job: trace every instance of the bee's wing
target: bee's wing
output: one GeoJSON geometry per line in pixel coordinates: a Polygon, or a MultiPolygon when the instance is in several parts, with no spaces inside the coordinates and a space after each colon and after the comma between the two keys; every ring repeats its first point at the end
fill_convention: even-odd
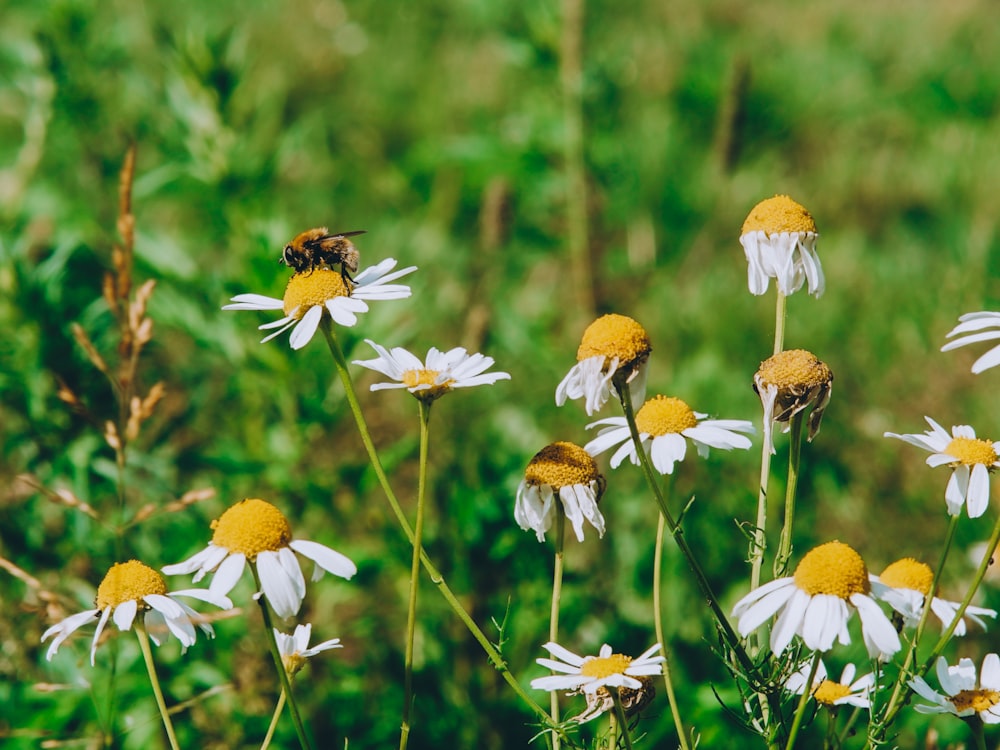
{"type": "Polygon", "coordinates": [[[352,237],[366,233],[366,230],[357,230],[353,231],[338,233],[331,233],[322,239],[335,239],[352,237]]]}

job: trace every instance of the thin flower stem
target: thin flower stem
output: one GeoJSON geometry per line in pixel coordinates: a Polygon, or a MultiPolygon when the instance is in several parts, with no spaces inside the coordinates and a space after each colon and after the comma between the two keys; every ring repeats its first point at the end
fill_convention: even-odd
{"type": "Polygon", "coordinates": [[[626,750],[632,750],[632,744],[629,730],[620,696],[620,688],[616,687],[607,687],[613,699],[620,735],[623,741],[626,750]]]}
{"type": "Polygon", "coordinates": [[[286,696],[283,689],[280,694],[267,732],[261,746],[260,750],[267,750],[273,737],[275,731],[282,711],[285,705],[286,696]]]}
{"type": "MultiPolygon", "coordinates": [[[[312,746],[302,720],[294,694],[291,689],[291,682],[286,669],[278,647],[268,606],[264,596],[260,594],[257,599],[262,615],[267,643],[276,667],[283,692],[286,698],[302,750],[312,750],[312,746]]],[[[260,578],[255,564],[250,564],[250,569],[252,573],[257,591],[262,591],[260,578]]]]}
{"type": "Polygon", "coordinates": [[[813,692],[813,684],[818,668],[821,656],[821,652],[817,651],[813,659],[807,679],[803,687],[803,691],[798,704],[785,748],[785,750],[791,750],[794,746],[801,724],[809,698],[813,692]]]}
{"type": "Polygon", "coordinates": [[[164,726],[172,750],[179,750],[179,746],[171,720],[164,699],[158,678],[156,673],[150,646],[150,640],[141,619],[137,619],[134,626],[135,631],[147,670],[154,695],[164,726]]]}
{"type": "Polygon", "coordinates": [[[750,546],[749,554],[751,565],[751,572],[750,591],[754,590],[760,586],[763,561],[767,545],[766,534],[767,506],[767,494],[771,463],[771,451],[767,441],[762,441],[762,450],[757,509],[756,521],[750,546]]]}
{"type": "Polygon", "coordinates": [[[791,538],[794,519],[795,503],[795,498],[799,473],[804,415],[803,410],[791,417],[790,430],[788,476],[786,489],[783,524],[774,565],[774,575],[776,579],[782,577],[786,574],[792,550],[792,543],[791,538]]]}
{"type": "Polygon", "coordinates": [[[783,349],[783,344],[786,319],[787,304],[787,299],[786,295],[776,288],[776,295],[775,332],[773,354],[779,354],[783,349]]]}
{"type": "Polygon", "coordinates": [[[404,701],[399,746],[400,750],[406,749],[411,726],[411,714],[413,697],[413,661],[418,589],[419,585],[420,561],[426,493],[429,440],[429,422],[431,403],[419,398],[420,438],[419,471],[416,516],[414,532],[407,619],[406,642],[404,661],[404,701]]]}
{"type": "MultiPolygon", "coordinates": [[[[550,613],[549,642],[558,643],[560,602],[563,574],[563,568],[565,533],[565,512],[560,500],[557,497],[554,504],[556,513],[555,526],[556,549],[554,559],[553,586],[550,613]]],[[[558,691],[552,690],[550,694],[550,712],[553,725],[559,724],[560,715],[558,691]]],[[[552,750],[560,750],[560,739],[558,733],[552,731],[552,750]]]]}
{"type": "Polygon", "coordinates": [[[970,726],[976,750],[987,750],[987,746],[984,733],[984,723],[978,715],[975,715],[966,719],[966,723],[970,726]]]}
{"type": "MultiPolygon", "coordinates": [[[[661,600],[663,541],[666,520],[662,513],[658,513],[658,519],[656,539],[656,545],[654,553],[654,576],[653,585],[654,623],[657,640],[663,649],[664,656],[666,656],[666,641],[664,635],[662,616],[663,609],[661,600]]],[[[690,750],[687,741],[686,731],[682,722],[676,697],[671,678],[668,658],[663,664],[663,675],[668,701],[677,732],[681,750],[690,750]]]]}

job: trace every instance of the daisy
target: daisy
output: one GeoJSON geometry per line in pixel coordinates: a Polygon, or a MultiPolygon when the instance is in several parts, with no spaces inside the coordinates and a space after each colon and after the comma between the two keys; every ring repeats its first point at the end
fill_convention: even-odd
{"type": "Polygon", "coordinates": [[[949,666],[944,656],[937,658],[936,673],[944,694],[934,691],[922,677],[916,677],[909,682],[910,687],[924,699],[930,701],[933,705],[917,704],[913,707],[920,713],[950,713],[960,717],[968,717],[976,715],[986,724],[1000,724],[1000,657],[995,653],[990,653],[984,659],[977,679],[975,663],[969,658],[961,658],[957,666],[949,666]]]}
{"type": "Polygon", "coordinates": [[[740,238],[748,264],[748,286],[753,295],[762,295],[767,291],[770,278],[774,278],[779,292],[786,296],[796,292],[808,281],[808,292],[817,297],[824,293],[825,283],[822,269],[815,247],[818,235],[815,221],[806,209],[786,195],[778,195],[757,204],[744,221],[740,238]]]}
{"type": "Polygon", "coordinates": [[[584,541],[584,520],[588,521],[602,538],[605,532],[605,520],[597,505],[605,489],[606,483],[593,458],[586,450],[572,443],[559,441],[546,446],[531,459],[517,490],[514,513],[516,521],[522,529],[535,531],[538,541],[542,542],[557,515],[556,500],[560,501],[566,518],[570,520],[578,541],[584,541]]]}
{"type": "MultiPolygon", "coordinates": [[[[625,687],[618,688],[620,702],[627,718],[634,716],[651,703],[656,694],[654,676],[640,676],[636,678],[641,682],[642,686],[636,689],[625,687]]],[[[584,694],[587,706],[581,713],[567,719],[578,724],[589,722],[603,715],[614,711],[614,700],[607,688],[601,687],[595,692],[586,693],[582,690],[578,690],[567,693],[567,695],[584,694]]]]}
{"type": "Polygon", "coordinates": [[[290,346],[297,351],[312,339],[325,313],[339,325],[350,327],[357,323],[357,314],[369,311],[367,301],[401,299],[411,296],[410,286],[389,283],[417,269],[413,266],[391,272],[398,262],[390,257],[376,265],[363,270],[350,282],[338,271],[322,268],[295,273],[288,283],[282,300],[258,294],[242,294],[231,298],[232,304],[224,306],[222,310],[283,310],[284,318],[258,326],[261,330],[278,329],[261,340],[261,344],[291,329],[290,346]]]}
{"type": "Polygon", "coordinates": [[[568,399],[584,398],[588,417],[600,410],[611,396],[619,396],[618,387],[628,386],[633,402],[644,399],[647,364],[651,346],[648,335],[641,325],[631,318],[610,313],[599,318],[589,325],[583,335],[577,354],[577,363],[558,385],[555,396],[556,404],[561,407],[568,399]]]}
{"type": "MultiPolygon", "coordinates": [[[[904,558],[889,565],[880,576],[871,576],[873,594],[879,599],[887,603],[900,614],[906,626],[915,627],[921,618],[926,597],[932,586],[934,574],[929,566],[912,558],[904,558]]],[[[945,630],[950,627],[961,604],[935,597],[931,601],[931,611],[937,616],[945,630]]],[[[985,630],[986,626],[983,617],[996,618],[996,610],[972,606],[968,606],[963,614],[985,630]]],[[[954,636],[964,636],[967,631],[964,616],[955,627],[954,636]]]]}
{"type": "MultiPolygon", "coordinates": [[[[856,667],[849,663],[844,669],[838,682],[829,679],[825,665],[820,661],[813,679],[810,694],[817,702],[828,707],[838,706],[847,704],[862,708],[870,709],[870,693],[874,684],[874,674],[869,673],[854,681],[856,667]]],[[[788,691],[797,695],[803,694],[812,664],[808,662],[787,680],[785,687],[788,691]]]]}
{"type": "Polygon", "coordinates": [[[69,616],[46,630],[41,637],[42,642],[55,635],[45,656],[50,661],[62,643],[74,632],[99,616],[90,651],[90,661],[94,666],[97,644],[110,617],[121,631],[131,629],[137,617],[142,621],[151,640],[159,646],[170,632],[180,641],[184,649],[194,644],[196,639],[195,624],[211,637],[215,633],[201,615],[175,597],[188,597],[207,602],[224,609],[232,608],[232,603],[224,594],[200,589],[189,589],[171,592],[167,588],[163,577],[153,569],[136,560],[111,566],[98,588],[95,608],[69,616]]]}
{"type": "Polygon", "coordinates": [[[432,347],[427,354],[426,364],[401,346],[388,350],[371,340],[366,339],[379,356],[371,360],[355,360],[354,364],[379,372],[399,382],[391,383],[376,383],[371,386],[372,391],[387,389],[406,389],[417,398],[428,404],[453,389],[493,384],[500,380],[508,380],[511,376],[505,372],[484,373],[494,364],[493,358],[477,353],[470,356],[462,346],[444,352],[432,347]]]}
{"type": "Polygon", "coordinates": [[[962,506],[966,506],[970,518],[979,517],[985,512],[989,498],[989,473],[1000,465],[998,454],[1000,443],[985,439],[977,439],[974,429],[967,425],[953,426],[951,435],[940,425],[929,417],[924,417],[932,429],[922,434],[897,434],[886,431],[885,436],[897,438],[917,447],[930,451],[932,455],[928,457],[927,464],[933,467],[948,465],[954,469],[946,488],[945,497],[949,514],[954,516],[961,514],[962,506]]]}
{"type": "Polygon", "coordinates": [[[336,648],[342,648],[339,638],[328,640],[309,648],[308,643],[311,632],[311,624],[299,624],[292,635],[287,635],[273,628],[277,646],[287,673],[291,676],[295,675],[305,664],[308,659],[324,651],[336,648]]]}
{"type": "MultiPolygon", "coordinates": [[[[754,428],[748,420],[709,420],[706,414],[695,412],[681,399],[659,395],[645,403],[634,416],[641,443],[657,471],[662,474],[672,474],[675,463],[685,458],[688,439],[694,444],[700,456],[707,457],[710,447],[728,450],[735,448],[748,449],[751,445],[750,439],[740,433],[754,433],[754,428]]],[[[611,468],[617,468],[627,456],[636,466],[640,461],[625,417],[610,417],[590,424],[587,429],[600,425],[604,426],[595,438],[583,448],[593,456],[618,446],[610,461],[611,468]]]]}
{"type": "Polygon", "coordinates": [[[831,397],[833,374],[829,367],[809,351],[797,349],[782,351],[763,361],[754,377],[753,389],[760,397],[763,409],[764,443],[774,455],[773,430],[775,424],[784,423],[784,431],[789,431],[791,418],[811,406],[812,410],[808,422],[808,442],[812,440],[819,431],[822,418],[831,397]]]}
{"type": "MultiPolygon", "coordinates": [[[[949,351],[970,344],[994,340],[1000,338],[1000,312],[974,312],[960,316],[958,325],[947,334],[947,338],[958,337],[941,347],[941,351],[949,351]]],[[[1000,364],[1000,345],[996,345],[975,361],[971,369],[975,375],[1000,364]]]]}
{"type": "Polygon", "coordinates": [[[663,647],[658,642],[636,658],[614,653],[608,644],[602,645],[598,656],[581,657],[553,642],[548,642],[542,647],[558,659],[540,658],[535,661],[539,664],[561,674],[542,677],[532,680],[531,687],[550,691],[582,689],[586,693],[593,693],[603,687],[640,689],[643,685],[639,677],[662,674],[662,666],[665,656],[652,656],[663,647]]]}
{"type": "Polygon", "coordinates": [[[326,571],[349,580],[357,571],[355,564],[344,555],[316,542],[293,539],[288,521],[275,506],[261,499],[248,498],[232,506],[211,524],[215,534],[208,546],[185,561],[162,568],[169,576],[195,572],[194,582],[201,580],[208,572],[216,571],[209,589],[215,595],[227,595],[239,581],[248,561],[253,565],[259,577],[263,594],[279,617],[288,618],[298,612],[305,594],[305,582],[295,551],[315,562],[312,580],[318,581],[326,571]]]}
{"type": "Polygon", "coordinates": [[[774,655],[780,655],[788,646],[795,635],[800,636],[809,650],[826,652],[831,648],[835,640],[843,644],[851,643],[847,625],[853,611],[857,610],[861,620],[863,639],[871,657],[887,658],[901,648],[895,628],[870,594],[871,585],[867,568],[861,556],[848,545],[835,541],[815,547],[803,557],[792,576],[777,579],[750,592],[733,607],[733,616],[738,618],[738,631],[745,637],[775,615],[779,615],[771,630],[770,647],[774,655]]]}

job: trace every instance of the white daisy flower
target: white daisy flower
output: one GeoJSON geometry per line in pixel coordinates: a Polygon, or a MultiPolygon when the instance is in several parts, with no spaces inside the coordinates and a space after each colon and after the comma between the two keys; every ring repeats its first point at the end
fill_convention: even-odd
{"type": "MultiPolygon", "coordinates": [[[[971,344],[1000,339],[1000,312],[984,312],[966,313],[959,318],[959,324],[947,334],[947,338],[958,337],[941,347],[941,351],[947,351],[971,344]]],[[[1000,344],[990,349],[976,360],[971,369],[975,375],[1000,364],[1000,344]]]]}
{"type": "Polygon", "coordinates": [[[194,582],[201,580],[208,572],[216,571],[209,589],[215,595],[226,595],[233,589],[242,575],[248,561],[254,566],[260,579],[263,594],[280,618],[289,618],[298,612],[305,594],[305,581],[295,551],[315,562],[312,581],[320,580],[325,571],[349,580],[357,571],[356,565],[346,556],[319,543],[292,538],[290,525],[282,513],[273,505],[261,499],[248,498],[232,506],[213,522],[214,535],[208,546],[185,561],[161,568],[168,576],[195,572],[194,582]]]}
{"type": "Polygon", "coordinates": [[[636,689],[642,688],[643,684],[638,677],[662,674],[662,666],[665,656],[652,656],[663,647],[658,643],[651,647],[637,658],[614,653],[608,644],[602,645],[598,656],[580,657],[552,641],[542,647],[558,659],[538,658],[536,663],[560,674],[533,679],[530,687],[551,691],[582,689],[584,693],[593,693],[603,687],[629,688],[636,689]]]}
{"type": "Polygon", "coordinates": [[[770,453],[774,454],[773,431],[775,425],[781,423],[785,432],[789,430],[792,417],[811,406],[807,438],[810,443],[819,431],[822,418],[832,393],[833,374],[829,367],[809,351],[796,349],[782,351],[762,362],[754,377],[753,389],[760,397],[763,409],[764,444],[769,448],[770,453]]]}
{"type": "Polygon", "coordinates": [[[207,602],[224,609],[232,608],[232,602],[223,594],[201,589],[191,589],[169,592],[162,576],[151,568],[136,560],[114,564],[107,573],[98,588],[95,608],[69,616],[46,630],[41,637],[42,642],[55,635],[46,653],[46,658],[50,661],[62,643],[75,631],[99,616],[90,651],[90,661],[94,666],[97,644],[110,617],[121,632],[130,629],[139,615],[151,640],[159,646],[164,642],[168,633],[175,635],[185,650],[196,642],[195,623],[209,636],[214,635],[214,631],[201,615],[175,597],[188,597],[207,602]]]}
{"type": "MultiPolygon", "coordinates": [[[[855,681],[856,667],[849,663],[844,669],[838,682],[830,680],[824,663],[820,661],[813,679],[810,695],[819,703],[828,707],[844,705],[851,705],[862,708],[870,709],[870,693],[874,685],[874,675],[870,672],[855,681]]],[[[788,691],[797,695],[802,695],[811,670],[811,661],[807,662],[787,680],[785,686],[788,691]]]]}
{"type": "MultiPolygon", "coordinates": [[[[707,414],[695,412],[681,399],[659,395],[645,403],[634,416],[642,446],[647,452],[655,469],[662,474],[672,474],[675,463],[685,459],[688,439],[694,444],[700,456],[707,457],[710,447],[727,450],[736,448],[747,449],[752,445],[750,439],[740,433],[754,433],[754,428],[748,420],[707,420],[707,414]]],[[[611,468],[617,468],[627,456],[636,466],[640,461],[625,417],[610,417],[591,423],[588,428],[604,425],[597,436],[583,448],[594,456],[618,446],[610,461],[611,468]]]]}
{"type": "Polygon", "coordinates": [[[917,677],[909,682],[910,687],[924,699],[930,701],[933,705],[915,704],[914,709],[921,713],[950,713],[960,717],[968,717],[976,715],[986,724],[1000,724],[1000,657],[995,653],[989,653],[984,659],[977,679],[976,667],[972,659],[962,658],[956,666],[949,666],[944,656],[937,658],[936,671],[943,694],[933,690],[923,678],[917,677]]]}
{"type": "Polygon", "coordinates": [[[778,618],[771,629],[770,646],[774,655],[780,655],[788,646],[795,635],[799,635],[809,650],[827,652],[835,641],[845,645],[851,642],[847,625],[853,611],[857,610],[861,620],[863,638],[870,657],[887,658],[901,649],[899,637],[890,621],[870,594],[871,586],[868,571],[862,558],[848,545],[835,541],[815,547],[803,557],[792,576],[777,579],[750,592],[734,606],[733,616],[738,618],[738,630],[744,637],[777,614],[778,618]]]}
{"type": "Polygon", "coordinates": [[[325,313],[339,325],[350,327],[357,323],[357,315],[368,311],[368,301],[408,298],[411,294],[410,286],[389,283],[416,270],[415,265],[389,273],[397,264],[396,259],[388,258],[376,265],[363,270],[350,282],[339,271],[323,268],[295,273],[288,283],[282,300],[258,294],[241,294],[232,298],[232,304],[224,306],[222,310],[282,310],[286,316],[278,320],[258,326],[260,330],[278,329],[262,339],[262,344],[292,328],[290,343],[292,349],[301,349],[312,339],[325,313]]]}
{"type": "Polygon", "coordinates": [[[762,295],[767,291],[770,278],[774,278],[779,292],[787,296],[800,289],[808,281],[808,292],[817,297],[823,293],[825,286],[823,271],[815,247],[818,235],[815,222],[807,210],[786,195],[777,195],[756,205],[745,220],[740,238],[748,264],[748,286],[753,295],[762,295]]]}
{"type": "Polygon", "coordinates": [[[926,463],[933,467],[948,465],[954,470],[944,492],[949,515],[959,515],[964,504],[970,518],[977,518],[985,512],[990,497],[989,473],[1000,465],[998,458],[1000,443],[985,439],[977,439],[974,429],[967,425],[953,426],[951,435],[940,425],[929,417],[924,417],[932,429],[922,434],[897,434],[886,431],[885,436],[897,438],[917,447],[932,452],[926,463]]]}
{"type": "Polygon", "coordinates": [[[555,397],[557,406],[561,406],[569,399],[584,398],[587,414],[592,415],[601,409],[611,396],[618,396],[618,387],[627,385],[634,403],[644,400],[647,365],[651,347],[648,335],[639,323],[626,316],[610,314],[596,319],[585,331],[577,353],[578,362],[557,386],[555,397]]]}
{"type": "Polygon", "coordinates": [[[311,647],[308,646],[312,624],[299,624],[292,635],[285,634],[274,628],[277,646],[287,673],[291,676],[295,675],[305,664],[308,659],[324,651],[336,648],[342,648],[339,638],[328,640],[311,647]]]}
{"type": "MultiPolygon", "coordinates": [[[[916,627],[923,614],[924,603],[933,583],[934,574],[929,566],[912,558],[903,558],[887,566],[880,576],[871,576],[872,592],[877,598],[887,603],[900,614],[905,625],[909,627],[916,627]]],[[[986,630],[986,624],[982,617],[996,618],[998,611],[969,605],[966,609],[962,620],[957,624],[953,634],[957,636],[963,636],[967,633],[966,617],[986,630]]],[[[931,601],[931,611],[941,622],[944,629],[948,630],[956,615],[961,603],[946,600],[935,596],[931,601]]]]}
{"type": "Polygon", "coordinates": [[[584,541],[584,520],[588,521],[602,538],[605,532],[605,520],[597,506],[607,484],[591,454],[573,443],[561,441],[546,446],[531,459],[517,490],[514,514],[518,524],[522,529],[535,531],[538,541],[542,542],[557,516],[556,501],[560,501],[566,517],[571,523],[578,541],[584,541]]]}
{"type": "Polygon", "coordinates": [[[432,347],[427,354],[426,364],[401,346],[388,350],[371,340],[366,339],[379,356],[371,360],[355,360],[354,364],[379,372],[399,382],[373,384],[370,390],[397,389],[406,389],[417,398],[429,403],[453,389],[495,384],[499,380],[510,380],[510,373],[502,372],[485,373],[494,363],[493,358],[477,353],[470,356],[462,346],[444,352],[432,347]]]}

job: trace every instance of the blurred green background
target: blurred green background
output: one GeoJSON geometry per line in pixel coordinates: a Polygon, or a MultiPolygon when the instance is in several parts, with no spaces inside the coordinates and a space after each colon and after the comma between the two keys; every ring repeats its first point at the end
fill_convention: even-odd
{"type": "MultiPolygon", "coordinates": [[[[349,358],[370,358],[364,338],[417,351],[461,345],[492,355],[513,380],[449,396],[434,407],[428,549],[484,630],[508,613],[503,654],[524,684],[544,671],[534,664],[546,636],[553,550],[512,521],[514,491],[529,457],[551,440],[587,441],[582,405],[554,406],[553,389],[574,361],[580,333],[595,313],[618,312],[637,318],[652,335],[650,393],[666,392],[718,417],[760,420],[750,378],[771,347],[774,296],[750,296],[738,230],[753,204],[780,191],[806,205],[818,222],[827,293],[790,297],[786,345],[815,351],[836,373],[833,398],[818,439],[805,449],[795,540],[798,552],[835,537],[858,548],[874,572],[903,554],[934,564],[945,528],[945,470],[930,471],[918,450],[882,437],[883,431],[920,432],[925,414],[997,437],[996,372],[969,374],[976,351],[937,352],[961,312],[1000,308],[1000,28],[994,3],[757,2],[585,3],[580,92],[590,288],[580,288],[568,248],[575,229],[561,59],[569,24],[559,3],[427,2],[4,2],[0,40],[0,556],[37,578],[37,585],[0,571],[0,739],[4,747],[97,747],[110,684],[108,646],[91,669],[81,633],[46,664],[38,636],[57,618],[92,606],[95,587],[115,558],[113,525],[119,521],[113,455],[92,425],[56,398],[61,379],[103,420],[117,414],[112,392],[73,341],[70,323],[81,323],[107,358],[115,359],[116,331],[99,292],[115,241],[118,172],[130,140],[138,146],[136,277],[157,281],[149,312],[157,327],[140,368],[143,389],[162,379],[168,391],[130,457],[128,508],[165,504],[193,488],[214,487],[216,496],[181,513],[157,515],[126,532],[124,549],[154,566],[182,560],[209,541],[209,521],[246,495],[267,498],[288,514],[297,535],[333,546],[358,561],[358,577],[311,585],[301,618],[314,624],[314,640],[341,637],[346,648],[317,657],[298,680],[305,714],[321,747],[381,747],[397,742],[409,552],[373,479],[325,347],[318,341],[295,353],[284,338],[261,346],[256,326],[272,315],[218,311],[231,295],[248,291],[280,296],[288,272],[276,263],[283,243],[308,226],[368,230],[358,242],[363,266],[390,256],[418,267],[410,300],[378,304],[343,336],[349,358]],[[99,511],[101,522],[47,499],[25,480],[67,489],[99,511]]],[[[652,643],[650,583],[655,509],[635,470],[608,471],[607,537],[569,544],[560,641],[580,653],[595,653],[603,641],[635,655],[652,643]]],[[[523,747],[534,733],[532,720],[424,579],[413,747],[523,747]]],[[[258,748],[277,694],[256,611],[250,607],[181,657],[176,642],[155,652],[170,704],[201,696],[175,718],[185,747],[258,748]]],[[[747,591],[746,544],[736,522],[753,518],[759,448],[681,464],[673,488],[675,505],[696,494],[685,529],[727,605],[747,591]]],[[[684,717],[702,733],[702,747],[757,746],[720,707],[710,685],[731,698],[726,674],[711,652],[712,627],[680,559],[669,549],[668,627],[684,717]]],[[[358,370],[364,407],[395,484],[411,513],[416,473],[416,403],[404,393],[367,393],[371,375],[358,370]]],[[[120,638],[116,682],[117,748],[166,746],[133,640],[120,638]]],[[[963,520],[944,592],[958,595],[971,567],[963,552],[988,536],[997,503],[978,521],[963,520]]],[[[962,723],[908,714],[898,743],[914,747],[932,725],[946,742],[966,737],[962,723]]],[[[670,716],[661,695],[643,722],[647,747],[673,746],[670,716]]],[[[951,660],[996,649],[995,630],[950,647],[951,660]]],[[[284,721],[274,746],[295,747],[290,721],[284,721]]],[[[778,450],[772,496],[780,496],[785,452],[778,450]]],[[[998,606],[1000,595],[988,584],[982,602],[998,606]]]]}

